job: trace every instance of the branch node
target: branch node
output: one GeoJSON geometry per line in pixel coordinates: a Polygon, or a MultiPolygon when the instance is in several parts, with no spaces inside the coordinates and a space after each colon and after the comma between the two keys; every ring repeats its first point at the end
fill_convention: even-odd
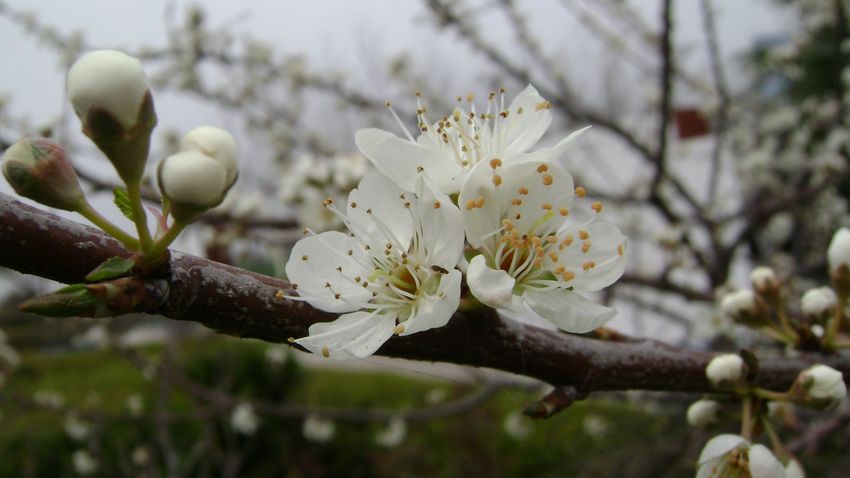
{"type": "Polygon", "coordinates": [[[588,395],[587,393],[579,390],[573,386],[564,386],[556,388],[541,399],[528,405],[523,412],[526,416],[536,419],[543,419],[548,418],[571,406],[575,401],[585,399],[588,395]]]}

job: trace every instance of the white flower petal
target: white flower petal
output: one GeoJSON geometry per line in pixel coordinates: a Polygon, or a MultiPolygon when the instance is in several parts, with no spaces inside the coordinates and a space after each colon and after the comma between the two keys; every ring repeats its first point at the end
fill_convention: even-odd
{"type": "Polygon", "coordinates": [[[428,263],[448,270],[454,268],[462,255],[464,244],[464,236],[463,221],[460,210],[453,203],[449,197],[433,187],[430,182],[421,175],[416,188],[419,205],[418,210],[419,222],[422,226],[421,239],[428,254],[428,263]]]}
{"type": "Polygon", "coordinates": [[[391,179],[403,189],[413,191],[415,187],[415,182],[420,170],[429,177],[440,190],[449,194],[458,192],[464,172],[463,168],[451,158],[443,158],[437,151],[397,137],[390,133],[376,128],[360,129],[355,133],[355,142],[362,153],[374,164],[376,168],[391,179]]]}
{"type": "Polygon", "coordinates": [[[497,199],[492,180],[493,170],[489,164],[489,160],[482,160],[474,167],[466,177],[458,199],[458,203],[461,209],[467,240],[473,247],[480,248],[491,233],[501,227],[501,222],[504,206],[502,201],[497,199]],[[485,204],[483,208],[470,207],[466,204],[480,200],[485,204]]]}
{"type": "Polygon", "coordinates": [[[498,122],[497,131],[494,131],[494,136],[501,133],[503,137],[500,142],[504,156],[516,153],[523,152],[538,142],[550,125],[552,120],[552,115],[549,109],[548,104],[530,83],[510,104],[507,117],[498,122]]]}
{"type": "MultiPolygon", "coordinates": [[[[601,222],[594,222],[581,227],[566,229],[559,234],[559,238],[563,239],[567,235],[573,235],[573,243],[559,252],[558,262],[564,264],[577,275],[570,285],[581,291],[597,291],[612,284],[622,276],[626,263],[626,254],[627,243],[625,238],[615,225],[601,222]],[[580,239],[587,232],[587,240],[580,239]],[[583,267],[591,262],[593,267],[583,267]],[[589,248],[585,248],[585,244],[589,244],[589,248]]],[[[547,257],[545,264],[552,264],[551,259],[547,257]]]]}
{"type": "Polygon", "coordinates": [[[347,207],[347,214],[354,232],[364,244],[368,244],[376,251],[380,251],[388,243],[406,250],[413,236],[413,220],[409,210],[403,205],[413,198],[403,199],[399,196],[404,192],[386,176],[373,172],[365,176],[356,189],[352,190],[349,195],[347,207]]]}
{"type": "Polygon", "coordinates": [[[591,128],[591,125],[574,131],[567,136],[552,147],[541,149],[537,151],[517,154],[506,157],[506,164],[510,165],[522,162],[526,162],[537,161],[550,163],[562,156],[572,145],[575,139],[591,128]]]}
{"type": "Polygon", "coordinates": [[[512,309],[513,301],[513,288],[515,284],[515,279],[502,270],[490,268],[486,263],[484,255],[478,255],[471,260],[467,272],[467,283],[473,295],[484,304],[497,309],[512,309]]]}
{"type": "Polygon", "coordinates": [[[755,444],[750,449],[748,454],[749,462],[749,470],[752,478],[785,478],[785,469],[781,463],[773,454],[769,449],[764,446],[759,444],[755,444]]]}
{"type": "Polygon", "coordinates": [[[312,306],[328,312],[349,312],[362,308],[367,301],[371,299],[371,293],[353,279],[358,276],[366,277],[372,269],[364,267],[370,262],[363,254],[358,243],[346,234],[334,231],[329,231],[313,236],[306,237],[297,242],[293,248],[285,270],[289,281],[297,285],[299,294],[307,300],[312,306]],[[352,255],[346,254],[350,250],[352,255]]]}
{"type": "MultiPolygon", "coordinates": [[[[567,218],[559,213],[562,208],[569,210],[572,205],[574,193],[574,183],[572,177],[560,165],[534,161],[506,166],[495,171],[502,176],[502,185],[495,188],[498,195],[497,201],[502,207],[507,207],[507,217],[518,231],[529,234],[541,235],[558,230],[567,218]]],[[[485,203],[484,208],[490,207],[485,203]]]]}
{"type": "Polygon", "coordinates": [[[359,311],[340,316],[337,320],[330,322],[313,324],[309,329],[309,336],[294,341],[315,354],[334,359],[343,359],[360,358],[373,354],[385,342],[392,336],[395,325],[395,316],[378,314],[371,312],[359,311]]]}
{"type": "Polygon", "coordinates": [[[603,325],[616,315],[616,310],[590,301],[573,292],[563,289],[543,290],[527,287],[522,297],[531,309],[537,314],[553,323],[561,329],[573,333],[585,333],[593,330],[603,325]]]}
{"type": "Polygon", "coordinates": [[[452,270],[441,278],[437,293],[420,298],[417,303],[418,309],[416,314],[403,323],[404,331],[399,335],[403,336],[430,329],[441,327],[447,324],[459,306],[462,273],[457,270],[452,270]]]}
{"type": "Polygon", "coordinates": [[[749,447],[749,442],[739,435],[729,434],[721,434],[711,439],[704,447],[697,461],[700,466],[712,460],[722,456],[734,449],[740,447],[749,447]]]}

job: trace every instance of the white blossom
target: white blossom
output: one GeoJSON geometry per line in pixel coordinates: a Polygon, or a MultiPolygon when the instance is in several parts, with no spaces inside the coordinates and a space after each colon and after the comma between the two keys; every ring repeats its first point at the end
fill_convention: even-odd
{"type": "Polygon", "coordinates": [[[78,474],[85,476],[94,474],[99,468],[98,462],[91,456],[87,450],[81,449],[73,452],[71,458],[74,469],[78,474]]]}
{"type": "Polygon", "coordinates": [[[826,318],[833,314],[837,306],[837,298],[835,293],[831,287],[819,287],[807,291],[803,296],[801,300],[801,304],[802,312],[807,316],[822,319],[826,318]]]}
{"type": "Polygon", "coordinates": [[[386,429],[379,431],[375,436],[375,442],[380,446],[387,448],[393,448],[399,445],[405,438],[407,431],[406,421],[400,417],[396,416],[390,421],[386,429]]]}
{"type": "Polygon", "coordinates": [[[319,443],[324,443],[329,441],[335,436],[335,426],[333,421],[314,415],[309,415],[304,420],[302,428],[302,433],[307,440],[319,443]]]}
{"type": "Polygon", "coordinates": [[[752,478],[785,478],[785,470],[783,466],[776,458],[769,449],[759,444],[752,444],[740,436],[731,434],[724,434],[712,438],[704,447],[698,460],[697,478],[724,478],[738,476],[748,476],[752,478]]]}
{"type": "Polygon", "coordinates": [[[830,273],[835,274],[840,268],[845,267],[850,268],[850,229],[843,227],[835,232],[827,250],[827,255],[830,273]]]}
{"type": "Polygon", "coordinates": [[[723,354],[717,356],[712,359],[706,368],[706,377],[716,386],[721,386],[738,383],[743,377],[744,371],[744,361],[738,354],[723,354]]]}
{"type": "Polygon", "coordinates": [[[584,333],[601,326],[615,315],[616,311],[585,299],[579,293],[596,292],[616,281],[623,274],[625,263],[626,239],[614,225],[595,220],[603,204],[584,202],[584,188],[574,188],[572,177],[560,166],[541,161],[524,161],[506,165],[496,158],[479,164],[468,175],[459,198],[467,240],[480,254],[471,259],[467,272],[467,282],[473,295],[484,304],[516,316],[528,315],[544,319],[569,332],[584,333]]]}
{"type": "Polygon", "coordinates": [[[67,435],[72,439],[76,441],[83,441],[89,436],[91,429],[88,424],[80,420],[78,416],[73,413],[69,413],[65,418],[63,425],[67,435]]]}
{"type": "Polygon", "coordinates": [[[69,70],[67,78],[67,92],[76,114],[85,122],[92,109],[97,108],[107,111],[128,131],[136,124],[142,103],[149,90],[148,83],[139,60],[121,52],[113,50],[97,50],[85,54],[76,61],[69,70]]]}
{"type": "Polygon", "coordinates": [[[246,402],[241,402],[233,409],[230,418],[230,424],[234,431],[244,435],[253,435],[259,427],[260,423],[259,419],[256,414],[252,405],[246,402]]]}
{"type": "Polygon", "coordinates": [[[720,405],[716,400],[702,399],[691,404],[688,409],[686,415],[688,423],[692,426],[697,427],[704,427],[716,421],[717,419],[717,415],[720,409],[720,405]]]}
{"type": "Polygon", "coordinates": [[[481,161],[497,158],[513,161],[527,160],[550,161],[562,153],[581,130],[569,135],[554,146],[533,152],[528,152],[541,138],[552,121],[549,102],[542,98],[534,87],[529,84],[506,108],[504,89],[499,94],[491,93],[486,111],[482,114],[476,110],[471,96],[467,98],[471,109],[467,112],[459,105],[448,115],[432,123],[427,116],[427,110],[418,99],[417,122],[420,133],[416,138],[406,129],[396,115],[392,112],[404,132],[406,139],[376,128],[362,129],[356,133],[355,140],[359,149],[377,168],[404,189],[412,191],[417,172],[424,172],[444,193],[451,194],[459,192],[467,173],[481,161]]]}
{"type": "Polygon", "coordinates": [[[318,309],[343,314],[334,322],[313,324],[309,329],[309,336],[294,341],[314,353],[337,359],[363,357],[372,354],[393,334],[406,335],[445,325],[457,309],[460,297],[461,272],[455,269],[463,249],[463,233],[460,212],[447,196],[435,190],[421,176],[414,194],[402,191],[387,178],[377,173],[370,173],[349,196],[346,212],[341,211],[329,200],[325,205],[340,215],[352,235],[331,231],[305,237],[294,246],[285,271],[300,297],[318,309]]]}
{"type": "Polygon", "coordinates": [[[513,411],[507,414],[503,422],[503,429],[510,437],[516,440],[523,440],[527,438],[531,432],[531,428],[528,423],[528,419],[517,411],[513,411]]]}
{"type": "Polygon", "coordinates": [[[809,397],[822,400],[838,401],[846,397],[847,392],[842,373],[828,366],[820,364],[816,364],[801,372],[798,379],[801,382],[809,397]]]}

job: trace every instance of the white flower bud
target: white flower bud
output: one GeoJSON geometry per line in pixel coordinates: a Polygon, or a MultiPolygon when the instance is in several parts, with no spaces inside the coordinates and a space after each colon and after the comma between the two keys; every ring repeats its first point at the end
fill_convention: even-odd
{"type": "Polygon", "coordinates": [[[251,404],[243,402],[238,404],[233,410],[230,419],[231,428],[238,433],[245,435],[253,435],[259,427],[259,420],[251,404]]]}
{"type": "MultiPolygon", "coordinates": [[[[170,156],[161,161],[158,168],[158,181],[161,192],[171,203],[180,207],[184,207],[199,213],[220,203],[227,190],[226,178],[228,174],[223,166],[214,159],[199,151],[183,151],[170,156]]],[[[176,217],[181,220],[180,213],[175,209],[176,217]]]]}
{"type": "Polygon", "coordinates": [[[830,273],[833,275],[837,273],[841,267],[845,267],[850,268],[850,229],[842,226],[834,235],[828,248],[827,255],[830,273]]]}
{"type": "Polygon", "coordinates": [[[833,290],[829,287],[821,287],[808,290],[803,296],[801,302],[802,312],[807,316],[816,319],[823,319],[827,318],[833,314],[837,306],[837,298],[833,290]]]}
{"type": "Polygon", "coordinates": [[[394,417],[389,423],[388,427],[375,435],[375,440],[378,445],[387,448],[393,448],[399,445],[405,439],[407,428],[405,420],[400,417],[394,417]]]}
{"type": "Polygon", "coordinates": [[[238,172],[237,160],[238,154],[235,140],[231,134],[223,129],[211,126],[202,126],[192,130],[183,137],[180,143],[180,151],[199,151],[219,162],[226,172],[226,184],[228,188],[235,182],[238,172]]]}
{"type": "Polygon", "coordinates": [[[744,377],[744,361],[738,354],[725,354],[716,356],[712,359],[706,368],[706,375],[711,382],[716,386],[722,386],[736,384],[744,377]]]}
{"type": "Polygon", "coordinates": [[[96,50],[88,53],[79,58],[69,70],[67,78],[67,89],[69,98],[77,114],[86,125],[90,113],[95,109],[101,109],[107,112],[119,122],[125,130],[130,130],[136,125],[144,98],[150,89],[139,60],[116,50],[96,50]]]}
{"type": "Polygon", "coordinates": [[[801,372],[798,378],[809,397],[820,400],[838,401],[846,397],[847,392],[842,373],[828,366],[820,364],[817,364],[801,372]]]}
{"type": "Polygon", "coordinates": [[[739,320],[742,316],[755,314],[757,309],[756,297],[752,290],[739,290],[727,294],[722,298],[721,307],[723,314],[735,320],[739,320]]]}
{"type": "Polygon", "coordinates": [[[779,282],[776,277],[775,273],[772,268],[763,266],[753,269],[750,277],[752,285],[759,293],[764,294],[778,290],[779,286],[779,282]]]}
{"type": "Polygon", "coordinates": [[[302,428],[302,433],[307,440],[320,443],[324,443],[330,441],[333,437],[335,433],[335,424],[330,420],[313,415],[309,415],[304,420],[302,428]]]}
{"type": "Polygon", "coordinates": [[[704,427],[715,422],[717,418],[717,414],[720,409],[720,405],[716,400],[701,399],[691,404],[688,409],[686,415],[688,423],[692,426],[697,427],[704,427]]]}

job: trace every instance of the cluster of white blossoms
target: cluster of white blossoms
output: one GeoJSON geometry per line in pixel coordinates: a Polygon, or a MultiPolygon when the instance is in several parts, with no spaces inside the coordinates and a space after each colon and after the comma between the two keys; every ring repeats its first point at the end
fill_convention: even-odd
{"type": "Polygon", "coordinates": [[[329,198],[322,204],[348,228],[349,232],[311,232],[294,246],[285,270],[299,298],[324,311],[343,314],[336,321],[311,325],[308,336],[294,342],[324,357],[345,359],[371,355],[394,334],[406,335],[446,325],[459,306],[463,282],[478,301],[509,315],[543,319],[570,333],[586,333],[612,319],[616,311],[585,299],[578,293],[599,291],[623,275],[627,240],[615,226],[597,220],[603,205],[588,200],[584,188],[574,186],[573,179],[555,160],[579,132],[569,135],[553,147],[531,151],[552,121],[549,104],[530,85],[505,108],[504,93],[492,94],[485,114],[458,108],[433,124],[427,120],[426,109],[420,104],[417,112],[420,135],[416,139],[403,127],[406,140],[376,128],[357,131],[356,144],[378,171],[369,173],[349,195],[344,206],[329,198]]]}

